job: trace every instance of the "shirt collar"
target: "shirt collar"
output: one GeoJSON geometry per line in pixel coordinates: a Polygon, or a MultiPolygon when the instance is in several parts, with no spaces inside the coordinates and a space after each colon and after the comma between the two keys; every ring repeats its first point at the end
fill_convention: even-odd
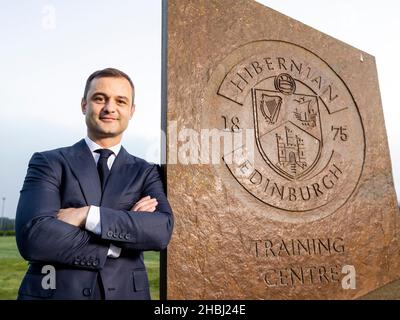
{"type": "MultiPolygon", "coordinates": [[[[100,149],[104,149],[104,148],[100,146],[89,138],[87,135],[85,138],[85,141],[91,152],[94,153],[94,151],[100,149]]],[[[117,156],[120,151],[122,145],[120,143],[116,145],[108,148],[106,149],[112,150],[116,157],[117,156]]]]}

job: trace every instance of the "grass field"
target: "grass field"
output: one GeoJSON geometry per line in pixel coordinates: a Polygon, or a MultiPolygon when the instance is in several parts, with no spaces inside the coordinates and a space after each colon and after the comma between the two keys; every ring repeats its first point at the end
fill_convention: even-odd
{"type": "MultiPolygon", "coordinates": [[[[0,237],[0,300],[12,300],[16,299],[18,289],[22,279],[27,269],[27,263],[19,254],[14,237],[0,237]]],[[[150,285],[150,290],[152,299],[155,300],[159,299],[159,252],[145,252],[145,262],[149,277],[150,285]]]]}

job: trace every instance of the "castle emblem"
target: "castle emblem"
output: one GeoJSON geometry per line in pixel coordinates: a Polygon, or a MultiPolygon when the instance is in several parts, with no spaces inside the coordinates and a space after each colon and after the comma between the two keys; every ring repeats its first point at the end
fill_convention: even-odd
{"type": "Polygon", "coordinates": [[[290,128],[285,126],[285,133],[283,137],[277,133],[276,138],[278,153],[278,166],[283,170],[288,172],[295,176],[300,172],[304,171],[307,166],[305,155],[304,140],[296,134],[290,128]]]}

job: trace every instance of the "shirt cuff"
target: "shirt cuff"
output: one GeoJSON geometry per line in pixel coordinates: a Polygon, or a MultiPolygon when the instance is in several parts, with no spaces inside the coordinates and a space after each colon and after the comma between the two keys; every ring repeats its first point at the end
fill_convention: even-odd
{"type": "Polygon", "coordinates": [[[110,245],[107,256],[111,258],[119,258],[119,257],[121,253],[122,249],[118,247],[113,245],[114,244],[110,244],[110,245]]]}
{"type": "Polygon", "coordinates": [[[99,207],[91,205],[86,220],[85,229],[92,232],[97,235],[101,235],[101,226],[100,215],[100,211],[99,207]]]}

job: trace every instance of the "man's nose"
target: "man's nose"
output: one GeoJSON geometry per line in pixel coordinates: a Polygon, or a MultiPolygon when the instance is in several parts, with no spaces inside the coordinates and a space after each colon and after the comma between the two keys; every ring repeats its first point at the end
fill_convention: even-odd
{"type": "Polygon", "coordinates": [[[116,103],[110,99],[109,99],[105,105],[103,109],[104,111],[108,113],[112,113],[116,111],[116,103]]]}

